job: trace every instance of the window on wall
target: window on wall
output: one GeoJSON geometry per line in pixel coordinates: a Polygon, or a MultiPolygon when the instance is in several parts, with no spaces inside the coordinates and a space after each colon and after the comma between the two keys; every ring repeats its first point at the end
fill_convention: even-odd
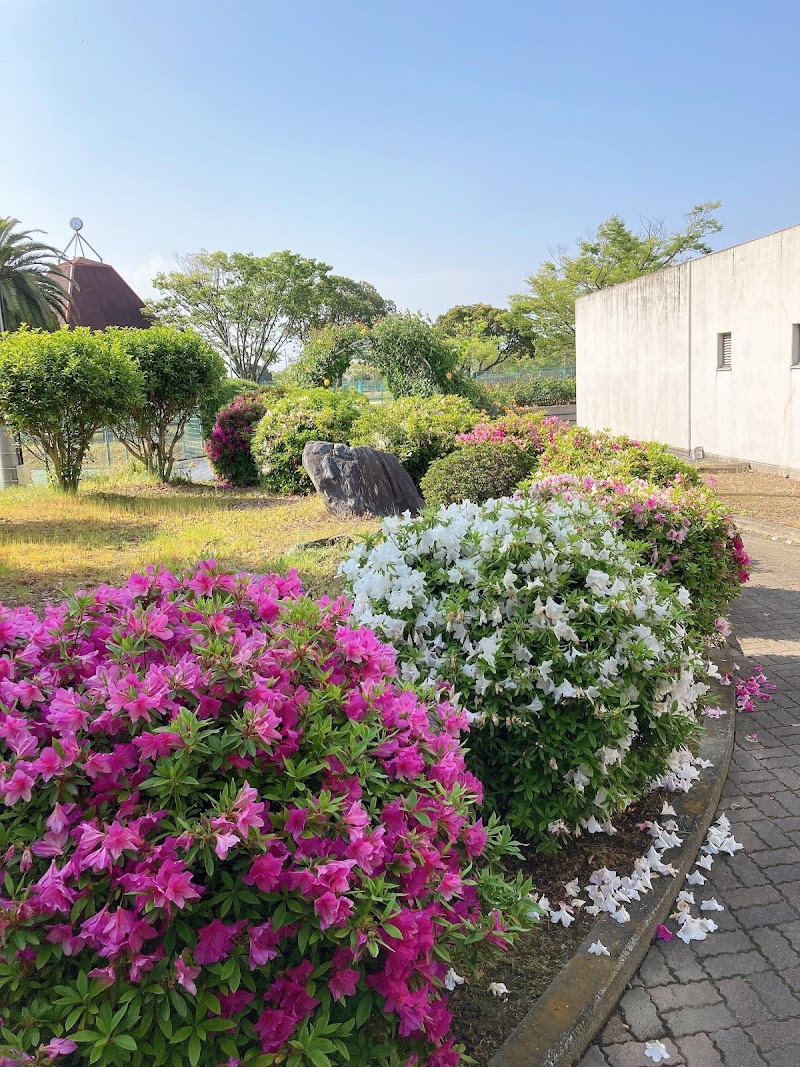
{"type": "Polygon", "coordinates": [[[791,363],[793,367],[800,367],[800,324],[795,324],[792,328],[792,344],[791,363]]]}
{"type": "Polygon", "coordinates": [[[732,364],[732,346],[731,333],[722,333],[718,335],[718,343],[717,366],[718,370],[731,370],[732,364]]]}

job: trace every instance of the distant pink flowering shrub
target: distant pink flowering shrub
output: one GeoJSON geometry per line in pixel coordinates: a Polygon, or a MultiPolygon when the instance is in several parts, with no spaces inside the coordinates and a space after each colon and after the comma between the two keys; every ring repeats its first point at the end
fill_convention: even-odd
{"type": "Polygon", "coordinates": [[[229,485],[241,487],[258,485],[259,471],[251,453],[250,442],[256,427],[265,414],[269,399],[278,400],[284,392],[276,388],[264,388],[257,391],[240,394],[218,412],[211,434],[206,443],[206,453],[218,479],[229,485]]]}
{"type": "Polygon", "coordinates": [[[469,432],[460,434],[457,439],[460,445],[484,444],[490,442],[510,442],[538,456],[561,434],[569,431],[569,424],[554,416],[545,416],[539,413],[527,413],[523,414],[509,413],[499,418],[478,424],[469,432]]]}
{"type": "Polygon", "coordinates": [[[384,1064],[455,1065],[444,981],[450,962],[466,962],[478,945],[505,945],[529,906],[527,882],[505,883],[494,863],[513,847],[506,831],[474,819],[482,786],[466,769],[459,736],[466,720],[445,701],[428,708],[395,681],[394,652],[366,628],[350,626],[346,602],[314,601],[304,595],[294,572],[284,577],[225,573],[210,560],[183,577],[158,570],[132,576],[121,588],[99,587],[37,617],[29,608],[0,608],[0,851],[4,888],[0,903],[0,1062],[7,1067],[71,1052],[70,1064],[129,1064],[133,1067],[369,1063],[380,1046],[384,1064]]]}

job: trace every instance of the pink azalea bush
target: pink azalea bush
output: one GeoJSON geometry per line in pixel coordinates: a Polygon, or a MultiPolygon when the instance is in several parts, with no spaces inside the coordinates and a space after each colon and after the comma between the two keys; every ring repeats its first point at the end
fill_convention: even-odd
{"type": "Polygon", "coordinates": [[[507,831],[475,819],[482,786],[466,769],[459,737],[466,719],[445,700],[428,707],[396,681],[394,653],[369,630],[348,622],[348,604],[305,597],[295,573],[283,577],[225,573],[210,560],[182,577],[160,570],[134,575],[120,588],[102,585],[38,616],[28,608],[0,608],[0,860],[4,882],[0,903],[0,1063],[7,1067],[70,1055],[70,1063],[157,1065],[324,1065],[380,1062],[451,1067],[460,1061],[452,1042],[444,979],[451,963],[468,963],[479,946],[506,945],[530,907],[527,882],[504,882],[497,860],[514,849],[507,831]]]}
{"type": "Polygon", "coordinates": [[[535,481],[527,487],[527,494],[537,500],[588,498],[612,513],[615,528],[629,541],[641,546],[643,563],[690,593],[692,602],[691,629],[705,637],[716,632],[724,634],[726,622],[722,617],[749,577],[749,560],[733,519],[715,493],[706,487],[688,486],[681,481],[666,487],[659,487],[640,479],[627,481],[611,478],[595,479],[589,476],[555,475],[535,481]]]}
{"type": "Polygon", "coordinates": [[[251,452],[251,439],[258,424],[264,415],[270,398],[277,400],[283,395],[282,390],[275,388],[265,388],[259,390],[238,395],[218,412],[212,431],[206,443],[206,452],[217,478],[228,485],[242,487],[258,485],[259,471],[251,452]]]}

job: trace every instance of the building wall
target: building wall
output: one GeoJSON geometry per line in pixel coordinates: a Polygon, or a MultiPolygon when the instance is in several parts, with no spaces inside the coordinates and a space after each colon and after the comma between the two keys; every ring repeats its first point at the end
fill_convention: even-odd
{"type": "Polygon", "coordinates": [[[800,323],[800,230],[800,225],[580,299],[577,308],[578,423],[659,440],[684,451],[702,447],[707,455],[747,461],[800,475],[800,367],[792,368],[793,325],[800,323]],[[721,333],[731,333],[732,370],[717,369],[718,338],[721,333]]]}

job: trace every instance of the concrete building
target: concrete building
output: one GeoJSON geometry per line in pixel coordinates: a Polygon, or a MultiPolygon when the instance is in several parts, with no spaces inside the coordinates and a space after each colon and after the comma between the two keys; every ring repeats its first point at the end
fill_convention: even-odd
{"type": "Polygon", "coordinates": [[[748,462],[757,468],[800,477],[800,226],[796,226],[579,298],[576,311],[577,354],[576,361],[578,423],[593,429],[607,428],[640,439],[661,441],[685,454],[748,462]]]}

